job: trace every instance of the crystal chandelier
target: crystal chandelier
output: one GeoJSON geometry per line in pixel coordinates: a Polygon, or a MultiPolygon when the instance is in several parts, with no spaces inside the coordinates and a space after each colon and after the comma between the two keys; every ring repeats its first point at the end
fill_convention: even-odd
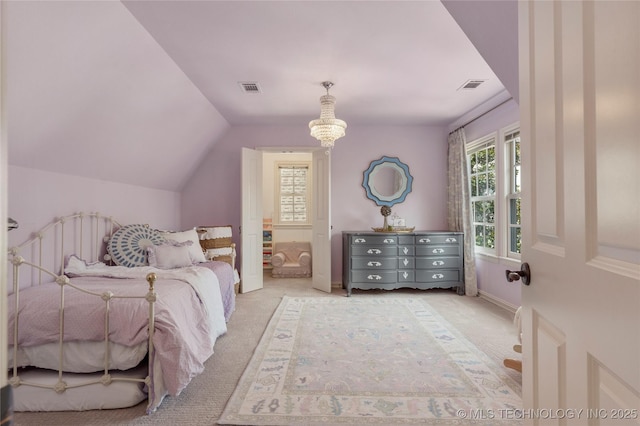
{"type": "Polygon", "coordinates": [[[344,136],[347,125],[343,120],[336,119],[334,111],[335,101],[335,97],[329,95],[329,89],[333,86],[332,82],[326,81],[321,84],[327,89],[327,94],[320,97],[321,107],[321,114],[319,119],[313,120],[309,123],[310,134],[321,142],[322,147],[333,148],[336,139],[344,136]]]}

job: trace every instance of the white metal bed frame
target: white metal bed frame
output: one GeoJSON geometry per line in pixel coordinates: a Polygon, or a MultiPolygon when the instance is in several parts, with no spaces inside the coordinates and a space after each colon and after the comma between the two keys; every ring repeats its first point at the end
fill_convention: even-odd
{"type": "MultiPolygon", "coordinates": [[[[119,296],[110,291],[99,293],[92,292],[74,285],[64,273],[65,254],[76,254],[85,259],[83,249],[88,242],[90,246],[89,260],[96,261],[102,254],[105,261],[110,262],[110,256],[106,253],[105,244],[120,225],[113,217],[103,216],[98,213],[78,213],[59,218],[34,234],[25,242],[8,250],[8,260],[13,266],[13,292],[15,296],[15,313],[13,345],[13,370],[9,382],[12,387],[27,386],[50,389],[60,394],[71,388],[80,387],[102,383],[105,387],[116,381],[137,382],[150,386],[150,373],[152,367],[155,306],[157,296],[154,287],[157,275],[149,273],[146,278],[149,284],[148,292],[144,295],[136,296],[119,296]],[[59,325],[60,329],[58,339],[59,355],[58,380],[54,385],[22,380],[18,373],[18,334],[21,273],[24,267],[36,271],[37,280],[31,273],[31,285],[39,285],[43,283],[43,274],[60,286],[59,325]],[[82,381],[72,385],[67,384],[63,379],[64,344],[63,340],[65,324],[64,318],[66,286],[82,292],[100,298],[104,301],[105,328],[104,333],[105,354],[104,361],[104,374],[98,379],[82,381]],[[132,377],[114,377],[109,373],[110,369],[109,313],[111,300],[124,298],[135,299],[144,299],[149,303],[148,372],[144,379],[132,377]],[[59,248],[60,264],[58,272],[51,270],[42,265],[48,259],[43,256],[43,247],[47,235],[52,235],[54,253],[59,248]],[[70,243],[74,249],[73,253],[65,253],[65,242],[70,243]],[[64,234],[72,223],[71,236],[64,234]],[[25,259],[31,253],[32,260],[25,259]]],[[[147,413],[153,401],[148,397],[147,413]]],[[[52,263],[57,263],[55,253],[52,263]]]]}

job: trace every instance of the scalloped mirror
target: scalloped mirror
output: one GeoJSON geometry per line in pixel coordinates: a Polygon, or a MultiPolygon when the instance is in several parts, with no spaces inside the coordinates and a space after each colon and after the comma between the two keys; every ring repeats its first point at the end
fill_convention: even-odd
{"type": "Polygon", "coordinates": [[[391,213],[391,207],[404,201],[407,195],[411,192],[413,178],[409,172],[408,166],[396,157],[383,156],[382,158],[371,162],[367,170],[364,171],[364,176],[362,185],[366,192],[366,196],[380,206],[382,206],[381,213],[384,217],[384,225],[382,230],[387,232],[391,230],[387,223],[387,218],[391,213]]]}

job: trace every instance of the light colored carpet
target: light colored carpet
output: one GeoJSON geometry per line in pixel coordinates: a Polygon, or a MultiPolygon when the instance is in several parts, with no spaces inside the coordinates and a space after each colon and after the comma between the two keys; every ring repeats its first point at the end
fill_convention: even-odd
{"type": "Polygon", "coordinates": [[[396,297],[388,293],[374,297],[329,298],[323,297],[285,297],[276,311],[219,422],[225,424],[277,425],[292,424],[468,424],[467,415],[478,412],[495,413],[522,408],[520,385],[509,378],[502,368],[474,346],[422,299],[415,297],[396,297]]]}
{"type": "MultiPolygon", "coordinates": [[[[273,280],[265,274],[265,288],[259,291],[238,295],[236,310],[229,321],[227,334],[218,339],[214,354],[206,363],[205,372],[192,380],[191,384],[176,398],[166,398],[156,413],[150,416],[145,415],[145,404],[125,409],[82,412],[43,413],[15,413],[15,425],[215,425],[230,397],[234,391],[270,319],[284,296],[299,297],[345,297],[345,290],[335,289],[329,294],[312,289],[310,279],[287,279],[273,280]]],[[[450,291],[420,291],[403,289],[391,292],[354,290],[352,298],[367,298],[387,294],[393,297],[416,297],[423,299],[477,347],[499,364],[506,357],[515,357],[511,347],[517,340],[516,331],[512,323],[512,314],[480,298],[460,296],[450,291]]],[[[516,381],[521,380],[519,373],[503,367],[506,374],[516,381]]]]}

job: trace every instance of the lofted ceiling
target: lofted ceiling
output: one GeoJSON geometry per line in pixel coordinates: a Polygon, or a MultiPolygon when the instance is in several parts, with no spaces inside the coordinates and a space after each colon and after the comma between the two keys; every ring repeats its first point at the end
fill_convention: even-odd
{"type": "Polygon", "coordinates": [[[198,163],[197,159],[231,126],[262,125],[304,126],[319,115],[319,97],[325,93],[320,83],[326,79],[336,83],[331,92],[337,99],[336,115],[351,125],[448,125],[486,101],[511,91],[517,97],[517,44],[514,40],[517,9],[515,0],[505,1],[101,1],[8,1],[5,8],[8,24],[6,56],[9,162],[14,165],[174,191],[182,187],[198,163]],[[240,82],[257,83],[261,93],[244,93],[240,82]],[[479,80],[483,83],[473,90],[460,88],[469,80],[479,80]],[[141,157],[154,167],[143,167],[141,157]]]}

